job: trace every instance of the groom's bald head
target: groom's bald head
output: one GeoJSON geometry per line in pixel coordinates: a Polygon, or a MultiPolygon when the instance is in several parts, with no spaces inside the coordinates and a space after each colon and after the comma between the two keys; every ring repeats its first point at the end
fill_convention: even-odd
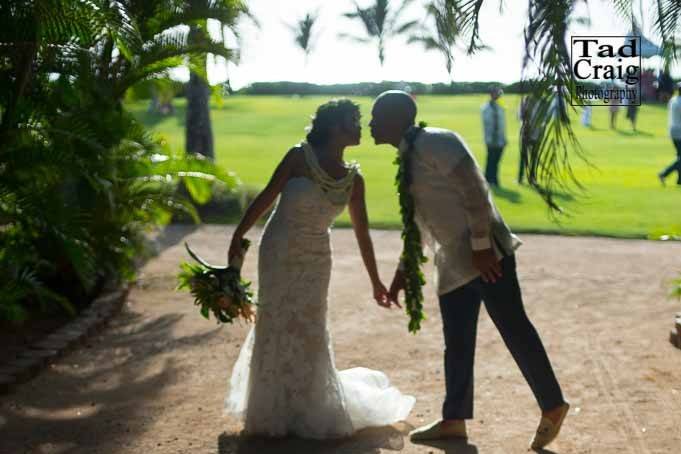
{"type": "Polygon", "coordinates": [[[414,124],[417,112],[417,107],[413,98],[407,92],[396,90],[391,90],[382,93],[375,99],[372,111],[372,119],[370,123],[371,132],[376,144],[390,143],[397,146],[403,134],[408,128],[414,124]]]}

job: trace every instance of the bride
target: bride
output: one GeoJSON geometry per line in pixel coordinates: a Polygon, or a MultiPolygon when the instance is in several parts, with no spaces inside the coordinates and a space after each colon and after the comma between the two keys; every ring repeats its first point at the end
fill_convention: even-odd
{"type": "Polygon", "coordinates": [[[361,428],[386,425],[405,419],[415,403],[415,398],[400,393],[382,372],[359,367],[341,371],[336,370],[327,323],[327,298],[332,260],[329,232],[333,221],[347,204],[363,260],[373,287],[374,298],[380,306],[390,307],[386,289],[379,277],[368,227],[363,181],[357,162],[345,163],[342,157],[345,147],[359,144],[361,133],[359,107],[348,99],[331,100],[319,107],[314,118],[306,141],[292,148],[279,164],[266,187],[251,204],[234,233],[229,250],[229,261],[243,254],[240,248],[242,238],[280,193],[280,198],[264,229],[260,242],[258,269],[259,281],[257,322],[248,335],[233,369],[230,390],[225,400],[225,413],[238,415],[244,419],[244,433],[248,435],[275,436],[295,435],[300,437],[321,439],[347,436],[361,428]]]}

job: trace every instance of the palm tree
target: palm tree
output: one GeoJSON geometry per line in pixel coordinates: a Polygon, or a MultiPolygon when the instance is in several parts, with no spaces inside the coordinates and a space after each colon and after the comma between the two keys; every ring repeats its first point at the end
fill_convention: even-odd
{"type": "Polygon", "coordinates": [[[294,42],[303,52],[305,56],[305,65],[307,65],[308,58],[314,46],[314,38],[313,29],[318,18],[318,14],[316,13],[308,13],[302,18],[297,21],[295,25],[288,25],[294,35],[294,42]]]}
{"type": "MultiPolygon", "coordinates": [[[[185,148],[188,153],[199,154],[210,159],[214,159],[214,149],[209,100],[211,91],[207,81],[207,53],[196,55],[190,59],[190,79],[186,87],[186,93],[187,105],[185,131],[185,148]]],[[[240,0],[189,0],[187,11],[187,17],[192,19],[190,23],[190,30],[187,37],[188,43],[200,45],[212,41],[207,29],[207,19],[212,19],[220,22],[221,37],[217,42],[222,44],[223,50],[214,53],[228,60],[233,60],[236,56],[234,51],[224,46],[224,35],[227,29],[234,29],[239,18],[249,13],[245,3],[240,0]]]]}
{"type": "Polygon", "coordinates": [[[364,44],[373,42],[377,43],[379,62],[382,67],[385,59],[385,49],[386,41],[395,36],[405,33],[417,25],[417,21],[409,21],[404,23],[398,24],[400,18],[406,7],[411,4],[414,0],[404,0],[403,3],[394,10],[391,7],[390,0],[375,0],[374,4],[366,8],[362,8],[354,1],[355,11],[343,14],[346,18],[359,20],[364,28],[365,36],[353,36],[346,33],[339,34],[340,38],[349,39],[364,44]]]}
{"type": "Polygon", "coordinates": [[[460,31],[457,21],[457,14],[450,1],[446,0],[434,0],[426,6],[426,10],[429,17],[433,19],[435,27],[434,33],[428,36],[426,28],[421,29],[419,34],[413,35],[409,38],[408,43],[419,43],[423,45],[426,50],[437,50],[444,57],[448,75],[452,80],[453,52],[453,48],[457,43],[460,35],[460,31]]]}

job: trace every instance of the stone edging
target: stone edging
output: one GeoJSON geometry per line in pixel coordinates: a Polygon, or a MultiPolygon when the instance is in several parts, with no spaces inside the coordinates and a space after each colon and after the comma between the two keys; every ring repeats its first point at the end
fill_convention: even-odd
{"type": "Polygon", "coordinates": [[[0,395],[10,393],[16,385],[27,382],[34,377],[47,366],[76,346],[103,327],[112,317],[120,311],[128,293],[128,287],[124,287],[117,290],[106,293],[96,299],[74,319],[50,334],[31,345],[19,353],[15,359],[0,367],[0,395]]]}

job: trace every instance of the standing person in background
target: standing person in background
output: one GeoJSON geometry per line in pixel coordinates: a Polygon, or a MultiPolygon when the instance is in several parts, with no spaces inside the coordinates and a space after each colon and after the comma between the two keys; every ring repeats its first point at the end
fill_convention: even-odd
{"type": "Polygon", "coordinates": [[[592,106],[588,105],[584,105],[583,108],[581,117],[581,121],[582,125],[588,128],[592,128],[592,106]]]}
{"type": "Polygon", "coordinates": [[[505,119],[504,109],[499,105],[498,100],[503,93],[502,88],[497,87],[490,89],[490,100],[482,106],[482,118],[485,142],[487,147],[487,158],[485,172],[485,180],[492,186],[499,186],[498,177],[498,170],[499,164],[506,142],[505,119]]]}
{"type": "Polygon", "coordinates": [[[617,114],[619,109],[619,105],[613,103],[609,106],[610,124],[610,129],[616,129],[616,122],[617,114]]]}
{"type": "Polygon", "coordinates": [[[636,127],[636,123],[639,105],[638,107],[637,103],[640,99],[639,93],[636,93],[636,95],[633,99],[629,98],[625,98],[626,104],[626,118],[630,121],[632,126],[632,130],[635,132],[637,131],[636,127]]]}
{"type": "Polygon", "coordinates": [[[677,95],[671,98],[668,104],[669,116],[669,132],[677,153],[677,158],[674,162],[661,172],[658,175],[662,185],[665,185],[665,178],[675,171],[677,172],[677,185],[681,185],[681,83],[676,86],[678,91],[677,95]]]}
{"type": "Polygon", "coordinates": [[[633,131],[635,132],[637,131],[636,126],[636,121],[638,110],[638,106],[630,102],[627,105],[626,117],[631,121],[633,131]]]}

